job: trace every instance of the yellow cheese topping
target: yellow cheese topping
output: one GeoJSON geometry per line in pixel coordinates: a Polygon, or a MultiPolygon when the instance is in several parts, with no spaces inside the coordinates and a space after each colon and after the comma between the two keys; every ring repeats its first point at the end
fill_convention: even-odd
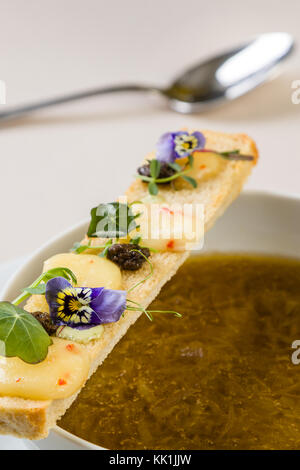
{"type": "Polygon", "coordinates": [[[49,259],[44,264],[44,272],[57,267],[67,267],[74,273],[77,278],[77,283],[78,287],[103,287],[111,289],[120,289],[122,282],[121,272],[117,265],[105,258],[98,257],[100,256],[83,254],[80,255],[72,253],[64,253],[55,255],[49,259]]]}
{"type": "MultiPolygon", "coordinates": [[[[196,243],[200,242],[204,235],[204,224],[203,213],[195,204],[193,208],[183,204],[169,205],[160,194],[156,196],[147,195],[143,200],[144,205],[138,204],[133,205],[132,208],[135,213],[141,212],[141,216],[137,219],[139,228],[129,235],[133,238],[140,236],[142,240],[141,244],[153,249],[160,251],[183,251],[190,248],[190,243],[196,243]]],[[[193,178],[200,184],[214,177],[223,170],[226,164],[226,160],[219,155],[211,152],[199,152],[195,151],[193,155],[194,159],[193,166],[186,175],[193,178]]],[[[189,184],[181,178],[176,181],[176,189],[190,188],[189,184]]],[[[184,168],[188,162],[188,158],[183,158],[175,160],[184,168]]]]}
{"type": "MultiPolygon", "coordinates": [[[[45,261],[43,271],[46,271],[58,267],[65,267],[70,269],[75,275],[77,279],[77,283],[78,287],[103,287],[111,289],[122,289],[122,277],[120,269],[117,265],[105,258],[100,258],[99,256],[87,254],[61,253],[63,254],[57,254],[45,261]]],[[[30,312],[38,311],[49,312],[49,308],[44,295],[33,295],[27,302],[25,309],[30,312]]]]}
{"type": "Polygon", "coordinates": [[[36,400],[44,400],[61,399],[69,397],[82,387],[87,379],[91,360],[87,349],[76,343],[53,337],[53,343],[49,348],[47,359],[38,364],[29,364],[16,357],[8,358],[4,357],[0,357],[0,395],[18,397],[36,400]]]}
{"type": "Polygon", "coordinates": [[[142,240],[141,245],[160,251],[183,251],[189,249],[191,243],[197,243],[204,237],[204,230],[203,208],[199,206],[172,204],[164,203],[144,204],[136,204],[132,206],[134,211],[141,214],[138,220],[139,227],[131,233],[132,238],[141,237],[142,240]]]}
{"type": "MultiPolygon", "coordinates": [[[[193,167],[187,175],[197,180],[199,184],[202,182],[214,177],[224,169],[226,165],[226,160],[219,155],[211,152],[199,152],[195,151],[193,155],[194,159],[193,167]]],[[[177,159],[176,162],[183,166],[188,162],[187,158],[177,159]]],[[[186,183],[182,183],[186,186],[186,183]]]]}
{"type": "MultiPolygon", "coordinates": [[[[10,396],[38,400],[47,400],[67,398],[78,391],[83,385],[87,379],[91,362],[90,355],[87,348],[75,342],[59,338],[53,337],[53,344],[49,347],[48,354],[45,360],[38,364],[29,364],[16,357],[8,358],[0,356],[0,396],[10,396]]],[[[66,267],[72,270],[77,278],[79,287],[103,287],[113,289],[122,289],[122,280],[120,268],[110,261],[95,255],[79,255],[66,253],[53,256],[44,263],[44,271],[57,267],[66,267]]],[[[33,295],[27,302],[25,309],[30,312],[39,311],[50,312],[44,295],[33,295]]]]}

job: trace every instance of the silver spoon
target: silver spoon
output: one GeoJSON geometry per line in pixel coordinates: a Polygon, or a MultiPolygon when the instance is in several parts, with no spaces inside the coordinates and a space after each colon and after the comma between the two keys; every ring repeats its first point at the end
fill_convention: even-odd
{"type": "Polygon", "coordinates": [[[183,113],[191,113],[200,112],[236,98],[243,95],[272,77],[278,66],[293,50],[294,44],[293,38],[287,33],[277,33],[262,34],[245,44],[201,63],[183,73],[166,90],[156,87],[131,84],[92,89],[46,100],[31,104],[10,108],[0,113],[0,121],[9,120],[25,115],[31,112],[61,104],[105,94],[123,92],[154,92],[163,95],[168,101],[169,106],[175,111],[183,113]]]}

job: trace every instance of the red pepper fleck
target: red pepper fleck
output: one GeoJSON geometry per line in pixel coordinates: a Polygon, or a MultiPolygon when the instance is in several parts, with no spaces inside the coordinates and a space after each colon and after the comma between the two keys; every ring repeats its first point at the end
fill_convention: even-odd
{"type": "Polygon", "coordinates": [[[17,379],[16,380],[17,383],[21,381],[21,378],[19,378],[17,379]]]}
{"type": "Polygon", "coordinates": [[[171,214],[172,215],[174,215],[174,212],[168,208],[166,207],[162,207],[161,210],[165,211],[171,214]]]}
{"type": "Polygon", "coordinates": [[[65,386],[67,382],[63,379],[59,379],[58,381],[58,385],[63,386],[64,384],[65,386]]]}
{"type": "Polygon", "coordinates": [[[75,354],[80,354],[80,350],[77,348],[75,344],[68,344],[67,343],[66,348],[69,352],[71,352],[75,354]]]}
{"type": "Polygon", "coordinates": [[[201,169],[205,169],[206,168],[206,164],[205,166],[204,164],[199,167],[201,169]]]}
{"type": "Polygon", "coordinates": [[[167,248],[172,249],[174,248],[174,240],[170,240],[167,244],[167,248]]]}

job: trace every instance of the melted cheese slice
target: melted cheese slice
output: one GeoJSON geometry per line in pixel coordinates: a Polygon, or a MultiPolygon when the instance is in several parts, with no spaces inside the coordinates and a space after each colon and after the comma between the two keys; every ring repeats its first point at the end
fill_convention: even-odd
{"type": "Polygon", "coordinates": [[[0,395],[26,398],[36,400],[43,400],[62,399],[70,396],[82,387],[87,379],[89,371],[91,359],[87,349],[76,343],[53,337],[53,343],[49,348],[48,354],[45,360],[38,364],[29,364],[16,357],[8,358],[4,357],[0,357],[0,395]]]}
{"type": "Polygon", "coordinates": [[[204,209],[202,205],[178,204],[155,203],[151,204],[137,204],[133,206],[133,211],[142,213],[137,220],[139,227],[130,234],[133,238],[137,237],[141,237],[141,245],[160,251],[184,251],[190,248],[191,244],[198,243],[203,240],[204,234],[204,209]]]}
{"type": "MultiPolygon", "coordinates": [[[[49,348],[48,354],[45,360],[38,364],[28,364],[16,357],[10,358],[0,357],[0,396],[10,396],[40,400],[64,399],[70,396],[82,387],[87,379],[90,367],[91,360],[88,349],[75,342],[53,337],[53,343],[49,348]]],[[[94,255],[79,255],[71,253],[64,253],[53,256],[44,263],[44,271],[57,267],[66,267],[72,270],[76,276],[79,287],[103,287],[113,289],[118,289],[122,288],[121,270],[115,264],[108,260],[94,255]]],[[[30,312],[39,311],[50,312],[44,295],[32,295],[27,303],[25,309],[30,312]]]]}
{"type": "MultiPolygon", "coordinates": [[[[215,177],[225,168],[226,164],[226,160],[219,155],[211,152],[199,152],[195,151],[193,155],[194,159],[194,163],[192,169],[186,175],[197,180],[199,184],[204,181],[215,177]]],[[[183,166],[187,163],[188,159],[184,158],[176,160],[176,162],[183,166]]],[[[178,180],[178,186],[184,185],[188,188],[187,183],[183,182],[183,180],[178,180]]]]}
{"type": "MultiPolygon", "coordinates": [[[[68,268],[76,275],[78,287],[103,287],[111,289],[122,289],[122,277],[121,272],[118,266],[105,258],[101,258],[95,255],[85,254],[64,253],[55,255],[47,260],[44,264],[43,272],[53,268],[62,267],[68,268]]],[[[33,295],[27,302],[25,309],[30,312],[38,311],[49,312],[49,308],[44,295],[33,295]]]]}
{"type": "Polygon", "coordinates": [[[64,253],[55,255],[49,259],[44,264],[44,272],[50,269],[58,267],[67,267],[77,276],[77,285],[80,287],[103,287],[111,289],[120,289],[122,284],[121,272],[117,265],[105,258],[101,258],[95,255],[85,254],[64,253]]]}

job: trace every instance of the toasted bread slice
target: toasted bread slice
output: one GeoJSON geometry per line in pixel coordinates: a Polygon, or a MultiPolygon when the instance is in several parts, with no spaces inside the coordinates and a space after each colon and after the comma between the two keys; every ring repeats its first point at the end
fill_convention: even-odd
{"type": "MultiPolygon", "coordinates": [[[[202,131],[207,138],[206,147],[218,151],[227,151],[239,149],[242,154],[253,155],[254,161],[226,161],[223,170],[212,178],[202,182],[195,189],[189,188],[175,191],[170,187],[161,188],[164,197],[168,203],[200,203],[204,204],[205,231],[209,229],[230,204],[238,196],[258,157],[258,153],[255,143],[247,135],[241,134],[232,135],[208,131],[202,131]]],[[[39,439],[44,438],[48,435],[49,431],[72,403],[80,391],[67,399],[48,401],[35,401],[21,398],[5,397],[0,397],[0,433],[30,439],[39,439]]],[[[153,301],[165,283],[173,276],[189,255],[188,252],[163,252],[152,254],[151,259],[154,269],[154,275],[130,294],[131,298],[146,307],[153,301]]],[[[90,350],[93,360],[89,375],[92,375],[133,323],[138,319],[141,313],[129,311],[118,322],[105,325],[105,330],[100,340],[89,343],[86,347],[90,350]]],[[[122,275],[124,290],[129,288],[147,275],[149,269],[147,265],[135,272],[124,271],[122,275]]],[[[128,199],[131,201],[140,199],[147,194],[147,186],[137,179],[130,187],[127,192],[128,199]]],[[[29,312],[39,310],[44,301],[40,296],[32,296],[26,307],[29,312]]]]}

